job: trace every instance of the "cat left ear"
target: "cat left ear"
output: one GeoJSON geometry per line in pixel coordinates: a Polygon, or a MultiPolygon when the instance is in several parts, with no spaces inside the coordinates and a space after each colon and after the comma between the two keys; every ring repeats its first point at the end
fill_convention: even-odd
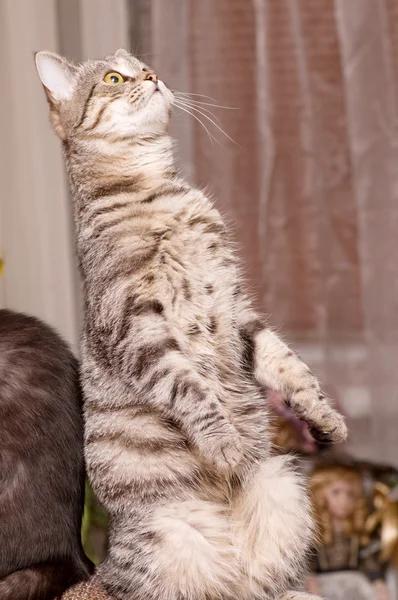
{"type": "Polygon", "coordinates": [[[75,89],[76,75],[77,70],[75,66],[70,64],[62,57],[54,53],[44,51],[36,53],[35,57],[36,67],[41,81],[47,92],[50,100],[57,102],[61,102],[71,98],[75,89]]]}
{"type": "Polygon", "coordinates": [[[125,57],[129,56],[129,52],[124,49],[121,48],[117,50],[115,54],[115,57],[125,57]]]}

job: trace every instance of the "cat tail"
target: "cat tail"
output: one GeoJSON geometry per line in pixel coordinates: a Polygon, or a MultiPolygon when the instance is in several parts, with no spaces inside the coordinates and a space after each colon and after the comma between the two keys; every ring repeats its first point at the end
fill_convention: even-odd
{"type": "Polygon", "coordinates": [[[8,575],[0,580],[0,600],[53,600],[61,597],[64,591],[71,586],[89,577],[89,570],[82,562],[78,565],[67,562],[60,562],[56,563],[46,563],[37,565],[16,571],[8,575]]]}

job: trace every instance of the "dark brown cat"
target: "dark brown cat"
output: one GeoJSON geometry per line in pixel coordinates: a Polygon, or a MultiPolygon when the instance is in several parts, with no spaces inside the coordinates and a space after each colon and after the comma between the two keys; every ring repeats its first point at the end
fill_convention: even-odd
{"type": "Polygon", "coordinates": [[[0,600],[45,600],[59,596],[70,585],[87,578],[90,568],[81,546],[80,535],[84,490],[83,431],[77,361],[67,346],[51,328],[35,318],[7,310],[0,310],[0,600]]]}

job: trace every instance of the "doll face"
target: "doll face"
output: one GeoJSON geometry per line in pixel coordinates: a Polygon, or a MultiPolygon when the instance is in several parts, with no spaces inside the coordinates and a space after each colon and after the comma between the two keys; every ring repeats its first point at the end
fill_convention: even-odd
{"type": "Polygon", "coordinates": [[[328,509],[332,517],[339,519],[346,519],[350,517],[355,509],[356,497],[353,485],[349,482],[342,480],[337,480],[327,486],[325,490],[325,493],[328,509]]]}

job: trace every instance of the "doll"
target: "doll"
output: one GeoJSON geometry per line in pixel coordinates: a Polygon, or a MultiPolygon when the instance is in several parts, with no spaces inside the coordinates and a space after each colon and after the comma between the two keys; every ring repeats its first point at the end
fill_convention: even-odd
{"type": "Polygon", "coordinates": [[[369,505],[364,494],[361,475],[353,466],[333,464],[321,466],[315,469],[310,476],[310,486],[319,529],[319,544],[313,562],[313,575],[307,580],[308,591],[319,594],[327,600],[391,600],[384,578],[383,564],[380,558],[380,549],[378,529],[382,513],[374,520],[374,527],[370,528],[369,515],[369,505]],[[378,550],[374,551],[376,543],[378,550]]]}
{"type": "MultiPolygon", "coordinates": [[[[370,539],[369,545],[361,550],[361,555],[364,560],[365,569],[369,578],[376,581],[380,572],[386,573],[389,567],[390,576],[397,567],[398,543],[398,503],[396,498],[397,488],[391,490],[389,486],[379,481],[375,481],[373,489],[373,495],[372,510],[365,523],[365,527],[370,539]]],[[[396,578],[393,577],[389,579],[396,584],[396,578]]],[[[381,589],[380,580],[375,584],[381,589]]]]}

